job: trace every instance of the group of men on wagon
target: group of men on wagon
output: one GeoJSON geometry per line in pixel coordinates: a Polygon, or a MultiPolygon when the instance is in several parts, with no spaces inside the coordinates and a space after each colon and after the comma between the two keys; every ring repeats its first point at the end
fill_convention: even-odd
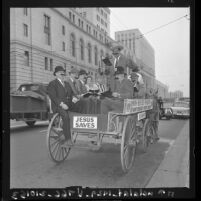
{"type": "MultiPolygon", "coordinates": [[[[85,96],[91,90],[90,85],[87,86],[85,83],[87,77],[87,73],[84,69],[79,71],[75,68],[72,68],[69,73],[69,77],[67,81],[65,81],[66,77],[66,72],[62,66],[56,66],[54,73],[56,79],[50,82],[48,86],[48,94],[51,100],[52,104],[52,109],[53,113],[58,112],[61,116],[63,120],[63,130],[65,138],[62,146],[72,146],[70,127],[70,120],[68,111],[71,111],[81,113],[85,113],[106,114],[110,111],[114,110],[118,112],[123,112],[123,103],[124,99],[139,98],[145,98],[145,92],[143,80],[138,68],[132,61],[125,58],[120,52],[123,47],[118,45],[113,48],[113,56],[109,61],[113,64],[110,66],[106,66],[105,74],[107,75],[108,87],[104,86],[101,82],[97,83],[97,93],[91,95],[85,96]],[[127,74],[128,68],[128,67],[133,70],[131,74],[128,78],[127,74]]],[[[93,78],[89,76],[91,80],[93,78]]]]}

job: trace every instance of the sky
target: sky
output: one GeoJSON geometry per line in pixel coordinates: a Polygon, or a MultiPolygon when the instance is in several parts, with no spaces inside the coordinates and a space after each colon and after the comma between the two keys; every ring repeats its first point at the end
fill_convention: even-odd
{"type": "Polygon", "coordinates": [[[167,85],[169,87],[169,91],[182,90],[184,96],[189,96],[190,80],[190,15],[190,10],[188,7],[184,8],[136,8],[132,7],[126,8],[110,8],[111,12],[110,17],[110,35],[114,40],[114,33],[117,31],[138,28],[154,49],[155,53],[155,65],[156,79],[167,85]],[[149,33],[146,33],[152,30],[168,23],[170,24],[154,31],[149,33]],[[176,20],[181,17],[184,17],[179,20],[176,20]],[[186,17],[182,16],[189,15],[186,17]],[[177,21],[170,23],[175,20],[177,21]]]}

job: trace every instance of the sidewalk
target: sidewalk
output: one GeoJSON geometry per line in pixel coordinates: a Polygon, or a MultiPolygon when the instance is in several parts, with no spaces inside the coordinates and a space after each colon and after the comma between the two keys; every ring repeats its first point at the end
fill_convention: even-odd
{"type": "Polygon", "coordinates": [[[146,186],[146,188],[171,187],[188,187],[189,189],[189,120],[184,126],[179,135],[170,149],[162,162],[159,167],[154,174],[149,182],[146,186]]]}

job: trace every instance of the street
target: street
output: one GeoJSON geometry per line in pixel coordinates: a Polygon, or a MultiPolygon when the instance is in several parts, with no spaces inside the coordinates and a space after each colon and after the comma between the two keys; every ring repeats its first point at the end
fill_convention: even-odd
{"type": "Polygon", "coordinates": [[[17,122],[11,125],[10,146],[10,188],[62,188],[72,186],[92,187],[121,188],[142,188],[146,186],[161,163],[167,153],[180,133],[183,127],[187,124],[189,129],[189,120],[175,119],[170,120],[160,120],[159,127],[159,135],[160,139],[156,144],[152,144],[148,149],[147,153],[143,153],[139,146],[137,150],[136,156],[133,167],[127,174],[123,174],[121,170],[120,151],[120,146],[113,144],[103,144],[101,150],[95,151],[84,149],[80,149],[72,148],[68,158],[62,163],[58,165],[51,161],[48,155],[48,150],[46,144],[46,133],[48,122],[42,122],[36,123],[35,127],[30,128],[24,123],[17,122]]]}

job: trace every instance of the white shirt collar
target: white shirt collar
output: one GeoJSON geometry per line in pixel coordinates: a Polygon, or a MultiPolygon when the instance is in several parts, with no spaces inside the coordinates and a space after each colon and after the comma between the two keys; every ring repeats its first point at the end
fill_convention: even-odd
{"type": "Polygon", "coordinates": [[[62,82],[60,78],[57,78],[62,85],[64,86],[64,82],[62,82]]]}
{"type": "Polygon", "coordinates": [[[83,85],[85,85],[84,81],[83,81],[80,79],[79,79],[83,85]]]}

